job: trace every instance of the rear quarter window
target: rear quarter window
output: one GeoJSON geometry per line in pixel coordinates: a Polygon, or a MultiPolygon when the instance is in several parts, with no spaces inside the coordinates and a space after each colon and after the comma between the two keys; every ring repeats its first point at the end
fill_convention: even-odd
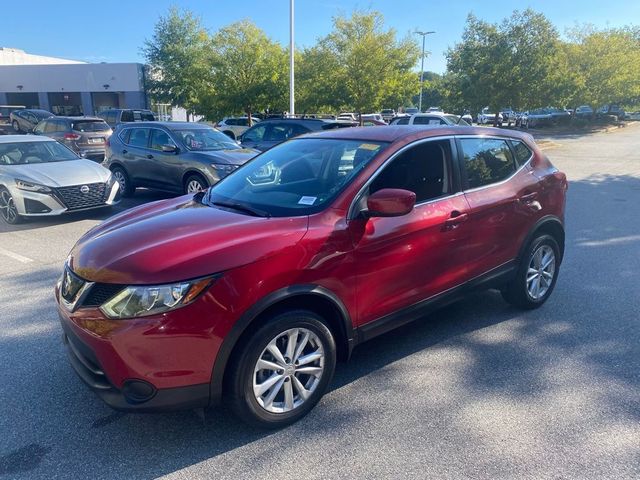
{"type": "Polygon", "coordinates": [[[519,141],[512,141],[513,151],[514,149],[515,158],[516,162],[519,167],[523,165],[530,159],[532,155],[532,151],[523,142],[519,141]]]}

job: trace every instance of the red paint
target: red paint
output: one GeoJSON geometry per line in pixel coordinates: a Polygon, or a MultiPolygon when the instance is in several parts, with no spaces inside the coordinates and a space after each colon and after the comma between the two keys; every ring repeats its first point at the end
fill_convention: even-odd
{"type": "MultiPolygon", "coordinates": [[[[210,382],[218,350],[237,320],[260,300],[273,292],[292,285],[314,284],[332,291],[348,309],[354,328],[452,288],[515,257],[526,234],[539,218],[549,214],[563,220],[566,178],[542,155],[528,135],[491,129],[452,127],[433,128],[391,127],[342,129],[314,135],[323,137],[389,141],[393,143],[376,157],[327,210],[307,217],[259,218],[199,205],[188,196],[143,205],[106,221],[85,234],[70,253],[70,267],[79,275],[93,282],[128,284],[161,284],[223,272],[222,276],[194,303],[166,314],[129,320],[107,320],[98,308],[82,308],[72,314],[60,306],[61,319],[93,350],[110,381],[119,389],[127,378],[143,379],[162,389],[210,382]],[[405,216],[346,219],[353,198],[368,179],[395,151],[418,139],[456,134],[501,135],[524,140],[535,154],[529,165],[507,182],[465,194],[459,194],[417,205],[405,216]],[[533,192],[543,208],[536,212],[520,198],[533,192]]],[[[369,209],[394,213],[413,204],[415,196],[383,189],[369,199],[369,209]]]]}

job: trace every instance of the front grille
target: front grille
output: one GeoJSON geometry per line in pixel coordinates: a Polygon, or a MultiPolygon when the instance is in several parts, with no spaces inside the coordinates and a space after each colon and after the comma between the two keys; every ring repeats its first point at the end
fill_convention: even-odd
{"type": "Polygon", "coordinates": [[[70,210],[80,209],[104,204],[107,191],[105,183],[91,183],[93,184],[77,185],[66,187],[60,187],[56,189],[57,195],[67,208],[70,210]]]}
{"type": "Polygon", "coordinates": [[[101,305],[121,291],[126,287],[124,285],[100,283],[96,283],[91,288],[88,294],[83,301],[81,307],[96,307],[101,305]]]}

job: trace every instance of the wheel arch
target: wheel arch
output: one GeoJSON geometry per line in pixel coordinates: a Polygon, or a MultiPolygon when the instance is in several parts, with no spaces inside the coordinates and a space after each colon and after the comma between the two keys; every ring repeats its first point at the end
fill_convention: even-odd
{"type": "Polygon", "coordinates": [[[521,260],[528,246],[533,240],[537,236],[541,234],[547,234],[552,236],[556,241],[560,249],[560,263],[564,257],[565,247],[565,240],[566,236],[564,227],[562,222],[557,216],[549,215],[540,219],[531,229],[525,238],[525,240],[522,245],[518,257],[518,261],[521,260]]]}
{"type": "Polygon", "coordinates": [[[183,189],[186,185],[186,182],[189,177],[194,175],[199,177],[203,179],[206,183],[206,184],[210,186],[211,182],[203,172],[197,169],[193,168],[190,168],[184,172],[182,176],[181,182],[183,189]]]}
{"type": "Polygon", "coordinates": [[[210,383],[210,403],[214,405],[219,404],[221,400],[226,379],[227,368],[232,357],[244,343],[251,333],[268,320],[270,316],[286,310],[298,309],[309,310],[321,316],[327,321],[328,325],[335,337],[338,357],[342,361],[348,359],[354,345],[354,331],[350,316],[346,308],[339,298],[330,290],[320,286],[308,284],[286,287],[270,294],[259,301],[246,311],[234,325],[224,339],[215,360],[210,383]]]}

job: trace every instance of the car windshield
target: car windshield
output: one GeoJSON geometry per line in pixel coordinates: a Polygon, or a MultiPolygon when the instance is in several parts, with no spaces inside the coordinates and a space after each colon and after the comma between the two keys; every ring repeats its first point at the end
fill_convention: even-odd
{"type": "Polygon", "coordinates": [[[213,151],[227,149],[237,149],[241,148],[237,143],[232,140],[226,135],[212,128],[204,128],[201,127],[197,128],[180,129],[174,131],[187,149],[191,151],[213,151]]]}
{"type": "Polygon", "coordinates": [[[107,123],[102,120],[85,120],[83,121],[76,121],[72,122],[72,128],[74,131],[85,132],[105,132],[111,129],[111,128],[107,123]]]}
{"type": "Polygon", "coordinates": [[[76,154],[66,147],[55,141],[41,141],[37,142],[28,142],[0,143],[0,165],[19,165],[47,163],[74,160],[80,159],[76,154]]]}
{"type": "Polygon", "coordinates": [[[378,153],[386,147],[387,143],[370,141],[311,138],[302,138],[288,141],[271,149],[252,160],[211,188],[203,198],[204,204],[243,211],[265,216],[289,216],[306,215],[320,211],[326,207],[378,153]]]}

